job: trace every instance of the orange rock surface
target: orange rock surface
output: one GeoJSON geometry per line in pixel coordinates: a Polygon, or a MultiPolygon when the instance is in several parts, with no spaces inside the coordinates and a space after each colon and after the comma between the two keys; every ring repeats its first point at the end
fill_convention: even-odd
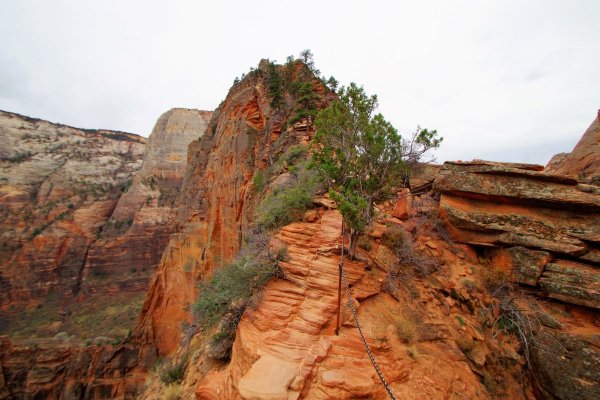
{"type": "Polygon", "coordinates": [[[578,179],[589,183],[600,184],[600,120],[596,117],[592,123],[572,151],[559,160],[553,159],[554,163],[550,162],[546,168],[546,171],[573,176],[578,179]]]}
{"type": "MultiPolygon", "coordinates": [[[[237,253],[254,217],[254,210],[259,199],[252,188],[252,179],[256,171],[264,169],[268,161],[274,159],[289,146],[306,141],[307,128],[293,126],[282,134],[281,128],[286,116],[270,107],[271,100],[267,92],[265,78],[268,64],[263,60],[255,74],[251,74],[231,89],[226,99],[215,112],[204,136],[190,144],[188,151],[188,166],[182,190],[179,220],[182,226],[181,233],[173,236],[162,259],[152,283],[140,318],[134,332],[134,339],[144,347],[144,353],[156,356],[173,353],[181,339],[181,321],[191,321],[191,308],[196,298],[198,281],[210,277],[215,268],[219,268],[232,259],[237,253]],[[277,140],[283,136],[285,140],[277,140]]],[[[325,92],[324,85],[311,74],[303,64],[296,63],[294,74],[309,74],[316,93],[325,92]]],[[[293,107],[293,99],[287,99],[293,107]]]]}

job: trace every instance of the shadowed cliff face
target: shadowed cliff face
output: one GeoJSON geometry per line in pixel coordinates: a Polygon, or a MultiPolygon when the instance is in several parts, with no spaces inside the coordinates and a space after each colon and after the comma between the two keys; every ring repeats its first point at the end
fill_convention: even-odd
{"type": "MultiPolygon", "coordinates": [[[[295,107],[295,99],[288,95],[283,106],[277,109],[270,108],[271,99],[267,87],[267,63],[262,61],[259,68],[233,87],[225,100],[214,114],[205,135],[198,140],[191,143],[188,149],[188,166],[181,195],[179,219],[182,229],[173,235],[164,253],[156,275],[153,280],[137,326],[134,332],[134,340],[143,345],[148,352],[149,358],[174,352],[179,343],[182,323],[191,323],[191,308],[196,298],[198,281],[210,277],[214,269],[222,266],[236,255],[244,239],[246,232],[254,217],[254,209],[259,199],[252,189],[252,177],[291,145],[308,141],[312,132],[300,124],[282,130],[295,107]]],[[[326,101],[326,89],[302,63],[295,63],[292,80],[303,79],[311,83],[323,106],[326,101]]]]}

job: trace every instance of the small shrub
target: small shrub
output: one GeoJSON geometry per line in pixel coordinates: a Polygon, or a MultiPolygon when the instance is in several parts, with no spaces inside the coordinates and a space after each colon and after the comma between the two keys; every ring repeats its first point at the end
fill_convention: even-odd
{"type": "Polygon", "coordinates": [[[291,186],[278,192],[274,192],[267,196],[259,206],[257,222],[258,226],[265,229],[275,229],[301,219],[308,208],[311,204],[314,193],[314,183],[307,179],[300,179],[291,186]]]}
{"type": "Polygon", "coordinates": [[[306,145],[299,144],[294,146],[289,147],[284,154],[285,159],[288,165],[294,165],[300,160],[304,159],[307,153],[308,149],[306,145]]]}
{"type": "Polygon", "coordinates": [[[176,383],[173,383],[166,386],[165,386],[163,394],[163,399],[166,400],[179,400],[181,399],[182,391],[181,385],[176,383]]]}
{"type": "Polygon", "coordinates": [[[179,383],[183,380],[187,366],[188,358],[187,352],[178,362],[172,363],[168,363],[162,366],[159,371],[159,375],[160,379],[163,384],[168,385],[175,383],[179,383]]]}
{"type": "Polygon", "coordinates": [[[403,342],[408,343],[413,343],[418,337],[418,327],[421,323],[421,319],[418,313],[410,309],[405,309],[400,315],[396,323],[396,331],[399,337],[403,342]]]}
{"type": "Polygon", "coordinates": [[[235,333],[237,325],[247,306],[255,302],[265,284],[274,277],[282,275],[278,262],[285,259],[287,252],[281,249],[274,253],[269,252],[269,239],[267,235],[255,232],[250,237],[245,247],[240,251],[240,255],[237,259],[216,271],[210,281],[201,284],[200,293],[194,308],[197,324],[206,330],[219,322],[217,333],[211,338],[210,353],[213,358],[229,358],[231,347],[235,338],[235,333]]]}
{"type": "Polygon", "coordinates": [[[414,242],[411,234],[402,227],[395,224],[390,224],[386,232],[382,238],[382,243],[392,250],[400,261],[400,265],[398,265],[390,272],[389,276],[392,280],[396,279],[401,275],[405,275],[409,272],[406,270],[400,270],[401,265],[403,266],[411,267],[414,272],[421,276],[428,275],[437,269],[438,265],[434,258],[425,256],[415,252],[413,248],[414,242]]]}
{"type": "Polygon", "coordinates": [[[189,273],[193,271],[194,262],[192,259],[188,259],[185,263],[183,267],[184,272],[189,273]]]}
{"type": "Polygon", "coordinates": [[[457,314],[456,319],[460,326],[464,326],[466,324],[465,320],[460,316],[458,315],[457,314]]]}
{"type": "Polygon", "coordinates": [[[253,188],[255,192],[262,193],[266,185],[266,180],[265,175],[262,170],[258,170],[254,176],[253,179],[253,188]]]}

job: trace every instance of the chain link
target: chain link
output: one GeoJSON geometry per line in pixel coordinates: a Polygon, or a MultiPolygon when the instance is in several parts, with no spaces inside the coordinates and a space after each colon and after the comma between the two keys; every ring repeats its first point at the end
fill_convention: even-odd
{"type": "Polygon", "coordinates": [[[344,267],[344,222],[342,222],[342,244],[341,259],[339,265],[340,272],[347,296],[347,304],[350,309],[360,334],[363,344],[372,364],[391,399],[396,400],[396,398],[386,381],[380,369],[368,344],[357,316],[357,313],[351,295],[349,286],[346,277],[344,267]]]}

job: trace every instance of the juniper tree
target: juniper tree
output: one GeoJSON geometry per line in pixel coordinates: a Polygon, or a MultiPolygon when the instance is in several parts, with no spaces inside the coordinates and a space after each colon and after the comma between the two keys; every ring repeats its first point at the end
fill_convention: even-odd
{"type": "Polygon", "coordinates": [[[354,257],[358,238],[371,222],[374,204],[388,197],[393,187],[400,187],[409,169],[409,164],[417,161],[427,150],[438,147],[443,139],[437,135],[437,131],[418,128],[409,141],[404,141],[395,128],[379,113],[375,114],[378,104],[376,95],[368,96],[363,89],[352,82],[349,87],[342,87],[338,93],[340,99],[319,112],[315,121],[316,133],[312,142],[313,166],[319,173],[328,187],[331,198],[336,202],[345,222],[350,230],[350,256],[354,257]]]}

